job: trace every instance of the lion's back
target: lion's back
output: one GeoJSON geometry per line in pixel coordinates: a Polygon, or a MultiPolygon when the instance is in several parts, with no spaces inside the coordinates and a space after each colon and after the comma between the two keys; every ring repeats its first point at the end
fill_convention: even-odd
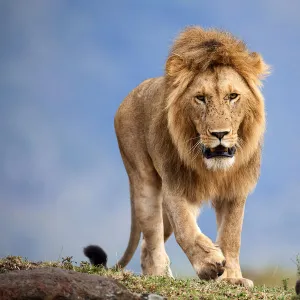
{"type": "Polygon", "coordinates": [[[151,78],[144,81],[131,91],[122,102],[119,107],[115,116],[115,126],[117,131],[124,129],[134,129],[131,127],[139,127],[140,123],[144,123],[147,114],[151,113],[151,107],[157,99],[159,100],[157,96],[161,92],[163,76],[156,78],[151,78]]]}
{"type": "Polygon", "coordinates": [[[161,96],[163,92],[163,77],[159,77],[157,78],[151,78],[144,81],[130,92],[120,105],[115,116],[115,129],[121,153],[125,154],[130,160],[130,156],[137,156],[141,158],[148,155],[148,149],[146,141],[149,129],[159,109],[162,105],[163,98],[161,96]]]}

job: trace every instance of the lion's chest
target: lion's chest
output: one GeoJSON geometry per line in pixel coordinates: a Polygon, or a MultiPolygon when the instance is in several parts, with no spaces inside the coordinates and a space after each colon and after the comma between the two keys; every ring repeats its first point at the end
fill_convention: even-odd
{"type": "Polygon", "coordinates": [[[245,197],[252,191],[256,184],[255,177],[251,180],[247,177],[241,176],[241,174],[234,173],[227,176],[211,176],[203,177],[199,176],[197,183],[195,187],[195,194],[198,201],[209,200],[220,198],[227,199],[231,199],[239,197],[245,197]]]}

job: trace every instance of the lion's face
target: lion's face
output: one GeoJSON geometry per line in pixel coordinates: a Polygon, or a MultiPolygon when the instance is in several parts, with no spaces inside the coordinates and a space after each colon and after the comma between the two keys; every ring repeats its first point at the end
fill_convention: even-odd
{"type": "Polygon", "coordinates": [[[196,76],[178,103],[181,107],[186,116],[192,123],[195,128],[193,135],[197,136],[192,140],[191,155],[201,155],[207,168],[213,170],[227,169],[234,164],[236,151],[241,145],[243,141],[239,135],[239,129],[246,112],[248,99],[251,98],[251,92],[244,80],[235,70],[230,67],[217,67],[196,76]]]}

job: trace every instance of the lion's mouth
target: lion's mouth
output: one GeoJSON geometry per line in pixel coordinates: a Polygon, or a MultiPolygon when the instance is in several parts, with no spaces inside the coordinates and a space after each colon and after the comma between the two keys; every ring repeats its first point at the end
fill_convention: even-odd
{"type": "Polygon", "coordinates": [[[214,148],[211,148],[203,147],[203,153],[204,157],[208,159],[216,157],[233,157],[236,151],[236,148],[234,147],[227,148],[221,145],[218,146],[214,148]]]}

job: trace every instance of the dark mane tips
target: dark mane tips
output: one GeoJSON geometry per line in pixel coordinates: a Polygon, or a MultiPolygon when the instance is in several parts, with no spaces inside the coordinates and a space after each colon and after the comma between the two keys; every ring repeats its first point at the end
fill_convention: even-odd
{"type": "Polygon", "coordinates": [[[216,50],[218,48],[224,46],[224,44],[219,41],[218,41],[215,39],[212,39],[205,41],[201,43],[201,47],[206,48],[208,52],[212,52],[216,50]]]}

